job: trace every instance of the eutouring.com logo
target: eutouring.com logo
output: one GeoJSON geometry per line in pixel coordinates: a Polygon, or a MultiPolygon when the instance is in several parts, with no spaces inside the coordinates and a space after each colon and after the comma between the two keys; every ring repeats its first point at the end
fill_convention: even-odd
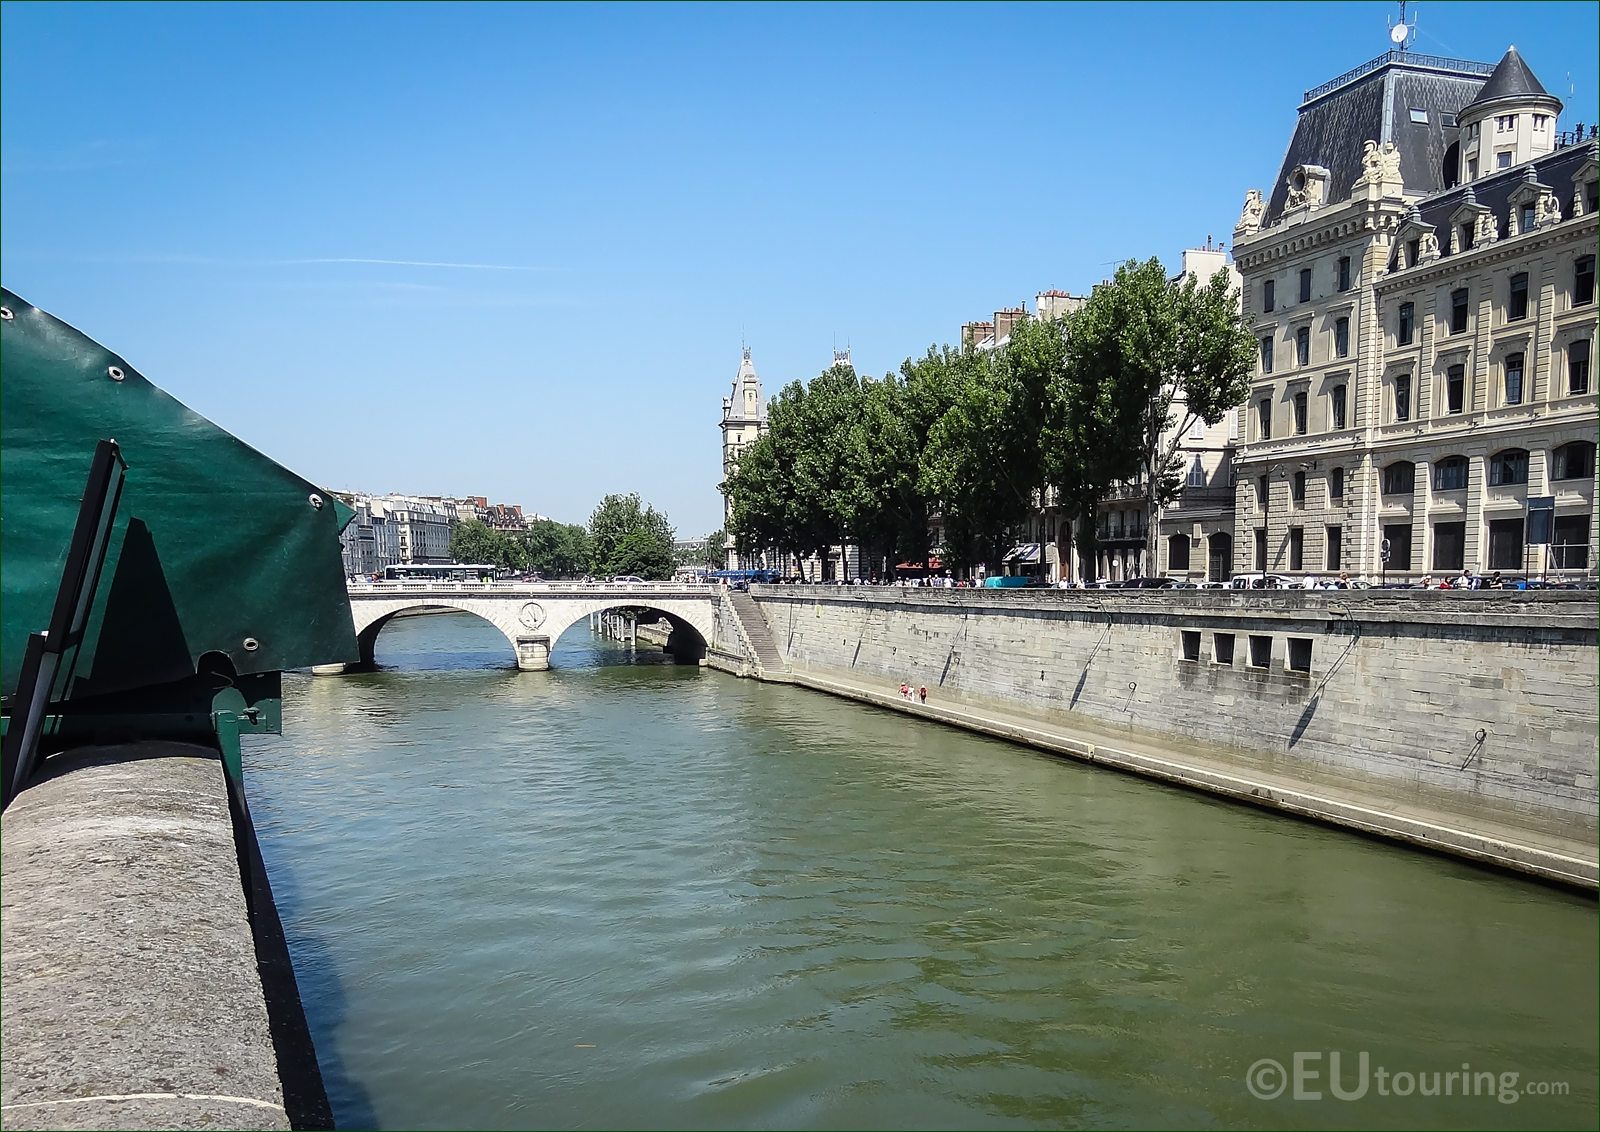
{"type": "Polygon", "coordinates": [[[1480,1097],[1508,1105],[1517,1103],[1524,1096],[1567,1096],[1568,1082],[1522,1081],[1520,1073],[1474,1070],[1468,1062],[1453,1070],[1393,1071],[1383,1066],[1373,1067],[1367,1051],[1358,1052],[1353,1065],[1338,1051],[1298,1051],[1292,1054],[1289,1067],[1275,1058],[1262,1058],[1251,1065],[1245,1079],[1250,1093],[1259,1100],[1274,1100],[1287,1093],[1295,1101],[1358,1101],[1370,1095],[1385,1097],[1480,1097]]]}

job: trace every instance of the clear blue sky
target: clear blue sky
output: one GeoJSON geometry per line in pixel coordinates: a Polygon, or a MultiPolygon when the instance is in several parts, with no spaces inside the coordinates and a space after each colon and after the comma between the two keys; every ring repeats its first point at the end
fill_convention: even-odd
{"type": "MultiPolygon", "coordinates": [[[[1302,92],[1384,51],[1393,3],[969,6],[74,5],[4,4],[0,40],[0,265],[6,286],[104,342],[181,400],[309,478],[334,488],[482,495],[582,523],[603,493],[637,490],[691,536],[720,525],[718,417],[746,339],[768,392],[821,371],[838,343],[874,376],[958,334],[959,325],[1053,286],[1081,293],[1129,256],[1175,262],[1184,247],[1229,237],[1246,189],[1274,179],[1302,92]]],[[[1568,102],[1561,125],[1597,120],[1597,4],[1419,2],[1416,50],[1495,62],[1513,41],[1548,88],[1568,102]]]]}

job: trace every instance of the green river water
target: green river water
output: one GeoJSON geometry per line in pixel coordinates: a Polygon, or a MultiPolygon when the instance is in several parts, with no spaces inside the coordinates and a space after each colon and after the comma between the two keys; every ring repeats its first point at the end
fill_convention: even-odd
{"type": "Polygon", "coordinates": [[[383,631],[377,673],[331,679],[286,675],[284,737],[254,742],[245,754],[248,792],[335,1113],[342,1128],[557,1128],[1503,1128],[1596,1127],[1597,918],[1595,900],[790,687],[757,685],[569,631],[545,673],[516,673],[504,638],[472,617],[402,618],[383,631]]]}

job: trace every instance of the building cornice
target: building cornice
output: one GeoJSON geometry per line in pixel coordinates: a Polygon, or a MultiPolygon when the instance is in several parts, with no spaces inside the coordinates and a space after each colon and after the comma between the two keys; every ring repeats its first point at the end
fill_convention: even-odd
{"type": "Polygon", "coordinates": [[[1529,254],[1540,252],[1552,245],[1582,235],[1588,228],[1592,239],[1597,229],[1597,214],[1576,217],[1529,233],[1496,240],[1469,250],[1416,265],[1377,274],[1371,283],[1375,293],[1411,288],[1428,284],[1442,277],[1488,267],[1529,254]]]}
{"type": "Polygon", "coordinates": [[[1296,223],[1283,221],[1245,237],[1236,237],[1234,247],[1234,266],[1243,274],[1279,260],[1296,256],[1306,251],[1368,233],[1389,231],[1395,228],[1411,203],[1405,198],[1385,198],[1375,201],[1362,198],[1318,210],[1296,223]]]}

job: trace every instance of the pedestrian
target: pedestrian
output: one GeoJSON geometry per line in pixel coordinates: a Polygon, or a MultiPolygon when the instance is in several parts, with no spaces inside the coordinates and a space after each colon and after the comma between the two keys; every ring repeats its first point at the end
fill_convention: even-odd
{"type": "Polygon", "coordinates": [[[1350,589],[1350,581],[1348,573],[1342,571],[1339,577],[1338,584],[1338,588],[1343,589],[1350,589]]]}
{"type": "Polygon", "coordinates": [[[900,693],[903,698],[909,698],[909,685],[903,681],[900,687],[900,693]]]}
{"type": "Polygon", "coordinates": [[[924,705],[926,704],[927,696],[927,690],[926,686],[919,686],[918,695],[920,702],[924,705]]]}
{"type": "Polygon", "coordinates": [[[1504,589],[1504,584],[1500,571],[1494,571],[1490,577],[1487,588],[1492,589],[1504,589]]]}
{"type": "Polygon", "coordinates": [[[1433,588],[1433,581],[1431,575],[1424,574],[1419,584],[1422,589],[1427,590],[1433,588]]]}

